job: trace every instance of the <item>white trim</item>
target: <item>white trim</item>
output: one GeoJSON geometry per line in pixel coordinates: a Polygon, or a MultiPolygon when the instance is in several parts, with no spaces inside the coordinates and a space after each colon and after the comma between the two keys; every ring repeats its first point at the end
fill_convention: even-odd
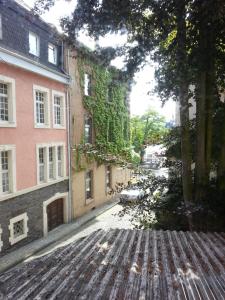
{"type": "Polygon", "coordinates": [[[0,227],[0,253],[3,246],[3,242],[1,238],[3,230],[2,232],[1,224],[0,227]]]}
{"type": "Polygon", "coordinates": [[[17,216],[11,219],[10,218],[10,223],[8,227],[10,232],[10,234],[9,241],[11,245],[12,245],[27,237],[28,233],[28,224],[27,226],[28,218],[27,213],[23,213],[23,214],[17,216]],[[16,237],[14,237],[14,233],[13,226],[16,222],[22,221],[20,220],[23,220],[24,229],[24,233],[16,237]]]}
{"type": "Polygon", "coordinates": [[[0,127],[16,127],[16,102],[15,83],[15,79],[0,74],[0,81],[9,86],[8,104],[9,108],[9,121],[1,121],[0,119],[0,127]]]}
{"type": "Polygon", "coordinates": [[[68,199],[68,192],[64,193],[56,193],[55,196],[51,197],[51,198],[43,202],[43,234],[45,238],[48,234],[48,225],[47,210],[47,206],[51,203],[58,199],[63,198],[63,209],[64,219],[64,223],[68,223],[69,222],[68,199]]]}
{"type": "Polygon", "coordinates": [[[48,88],[41,86],[37,85],[33,85],[33,92],[34,110],[34,128],[50,128],[51,121],[50,116],[50,91],[48,88]],[[36,93],[37,91],[40,92],[44,93],[46,98],[45,99],[44,107],[45,111],[45,124],[41,124],[36,122],[36,93]]]}
{"type": "Polygon", "coordinates": [[[0,47],[0,61],[16,66],[29,71],[40,75],[51,79],[65,84],[69,84],[70,82],[70,77],[47,67],[33,60],[16,53],[4,48],[0,47]]]}
{"type": "Polygon", "coordinates": [[[22,195],[32,192],[41,188],[43,188],[57,183],[61,182],[65,180],[67,180],[70,178],[67,176],[63,178],[61,178],[61,179],[49,182],[38,185],[25,189],[18,191],[14,193],[9,194],[1,196],[0,201],[0,202],[3,201],[22,195]]]}
{"type": "Polygon", "coordinates": [[[58,129],[66,129],[66,108],[65,93],[54,90],[52,90],[52,122],[53,128],[58,129]],[[62,98],[62,104],[63,108],[62,106],[63,112],[62,110],[63,115],[62,116],[63,120],[63,124],[61,125],[59,125],[55,124],[55,118],[54,101],[54,97],[56,96],[60,96],[58,97],[62,98]]]}
{"type": "MultiPolygon", "coordinates": [[[[6,195],[6,196],[11,195],[16,192],[16,146],[14,145],[0,145],[0,152],[3,151],[8,151],[10,152],[9,159],[9,178],[10,192],[6,194],[5,193],[0,194],[0,198],[4,197],[6,195]]],[[[0,172],[0,177],[1,177],[1,173],[0,172]]],[[[1,202],[1,198],[0,200],[1,202]]],[[[1,178],[0,179],[1,181],[1,178]]]]}
{"type": "Polygon", "coordinates": [[[42,185],[45,183],[51,182],[55,182],[57,180],[65,179],[66,177],[66,158],[65,143],[63,142],[54,142],[50,143],[46,143],[36,144],[36,156],[37,176],[37,185],[42,185]],[[45,150],[45,182],[40,182],[39,179],[39,148],[44,148],[45,150]],[[55,172],[55,180],[50,179],[49,176],[49,160],[48,151],[49,147],[54,147],[56,148],[52,151],[55,151],[55,165],[54,167],[56,171],[55,172]],[[63,172],[62,176],[58,176],[57,155],[57,147],[60,146],[63,148],[63,152],[62,155],[63,159],[62,164],[63,164],[62,168],[62,172],[63,172]]]}

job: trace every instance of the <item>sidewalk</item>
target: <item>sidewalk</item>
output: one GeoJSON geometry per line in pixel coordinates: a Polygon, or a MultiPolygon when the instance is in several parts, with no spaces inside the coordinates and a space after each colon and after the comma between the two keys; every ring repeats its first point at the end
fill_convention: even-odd
{"type": "Polygon", "coordinates": [[[0,258],[0,273],[12,267],[26,259],[32,255],[48,246],[65,237],[78,229],[83,225],[93,219],[100,215],[114,206],[119,202],[114,199],[93,210],[81,217],[68,224],[64,224],[55,229],[51,232],[49,234],[46,238],[42,238],[30,243],[29,244],[18,249],[0,258]]]}

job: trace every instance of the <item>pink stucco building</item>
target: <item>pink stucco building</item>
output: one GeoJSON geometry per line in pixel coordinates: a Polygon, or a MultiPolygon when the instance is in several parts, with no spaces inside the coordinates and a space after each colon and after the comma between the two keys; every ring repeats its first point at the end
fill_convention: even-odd
{"type": "Polygon", "coordinates": [[[68,180],[67,111],[67,89],[69,78],[63,70],[63,44],[55,31],[41,20],[13,1],[0,2],[0,255],[12,250],[36,238],[47,235],[49,231],[70,219],[70,204],[68,192],[68,180]]]}

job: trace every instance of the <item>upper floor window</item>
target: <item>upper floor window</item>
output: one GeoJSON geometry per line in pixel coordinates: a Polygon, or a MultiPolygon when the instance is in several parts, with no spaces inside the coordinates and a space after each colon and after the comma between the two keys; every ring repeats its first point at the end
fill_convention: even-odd
{"type": "Polygon", "coordinates": [[[106,98],[107,102],[112,102],[113,100],[113,90],[111,85],[109,86],[108,86],[106,98]]]}
{"type": "Polygon", "coordinates": [[[38,184],[43,183],[58,179],[59,179],[65,176],[66,172],[65,171],[65,145],[63,144],[53,143],[55,144],[43,144],[37,145],[37,172],[38,184]]]}
{"type": "Polygon", "coordinates": [[[55,64],[56,66],[57,62],[57,47],[54,45],[49,43],[48,46],[48,60],[49,62],[55,64]]]}
{"type": "Polygon", "coordinates": [[[34,86],[34,104],[35,110],[34,108],[35,114],[35,127],[42,128],[49,128],[50,120],[49,98],[49,90],[46,88],[38,86],[34,86]]]}
{"type": "Polygon", "coordinates": [[[60,128],[64,129],[65,127],[65,95],[66,94],[55,91],[52,92],[53,98],[53,127],[61,129],[60,128]]]}
{"type": "Polygon", "coordinates": [[[2,23],[2,17],[0,13],[0,39],[4,38],[3,37],[2,23]]]}
{"type": "Polygon", "coordinates": [[[0,145],[0,195],[11,193],[15,191],[15,146],[7,145],[0,145]]]}
{"type": "Polygon", "coordinates": [[[39,42],[40,44],[39,37],[37,35],[31,32],[29,32],[29,53],[35,55],[35,56],[39,56],[40,52],[40,47],[39,42]]]}
{"type": "Polygon", "coordinates": [[[85,116],[84,132],[84,142],[87,143],[92,144],[92,118],[89,116],[85,116]]]}
{"type": "Polygon", "coordinates": [[[87,73],[85,73],[84,76],[84,95],[86,96],[90,96],[91,94],[91,75],[87,73]]]}
{"type": "Polygon", "coordinates": [[[15,80],[11,78],[10,78],[0,75],[0,127],[16,127],[15,98],[15,80]]]}

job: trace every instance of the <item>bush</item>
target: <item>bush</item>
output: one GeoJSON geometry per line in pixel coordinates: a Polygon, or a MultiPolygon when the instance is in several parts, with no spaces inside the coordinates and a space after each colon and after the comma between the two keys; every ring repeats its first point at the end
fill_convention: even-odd
{"type": "Polygon", "coordinates": [[[215,181],[211,181],[208,193],[208,200],[204,203],[197,204],[195,203],[189,203],[185,205],[182,194],[182,183],[180,173],[177,167],[170,171],[169,178],[161,177],[157,177],[150,173],[148,175],[147,179],[142,180],[132,187],[142,188],[145,192],[145,194],[140,201],[129,204],[125,203],[119,215],[130,214],[132,223],[135,227],[145,229],[147,228],[169,230],[189,230],[188,221],[188,216],[192,215],[194,230],[209,231],[223,231],[225,227],[225,209],[224,196],[217,193],[217,185],[215,181]]]}

